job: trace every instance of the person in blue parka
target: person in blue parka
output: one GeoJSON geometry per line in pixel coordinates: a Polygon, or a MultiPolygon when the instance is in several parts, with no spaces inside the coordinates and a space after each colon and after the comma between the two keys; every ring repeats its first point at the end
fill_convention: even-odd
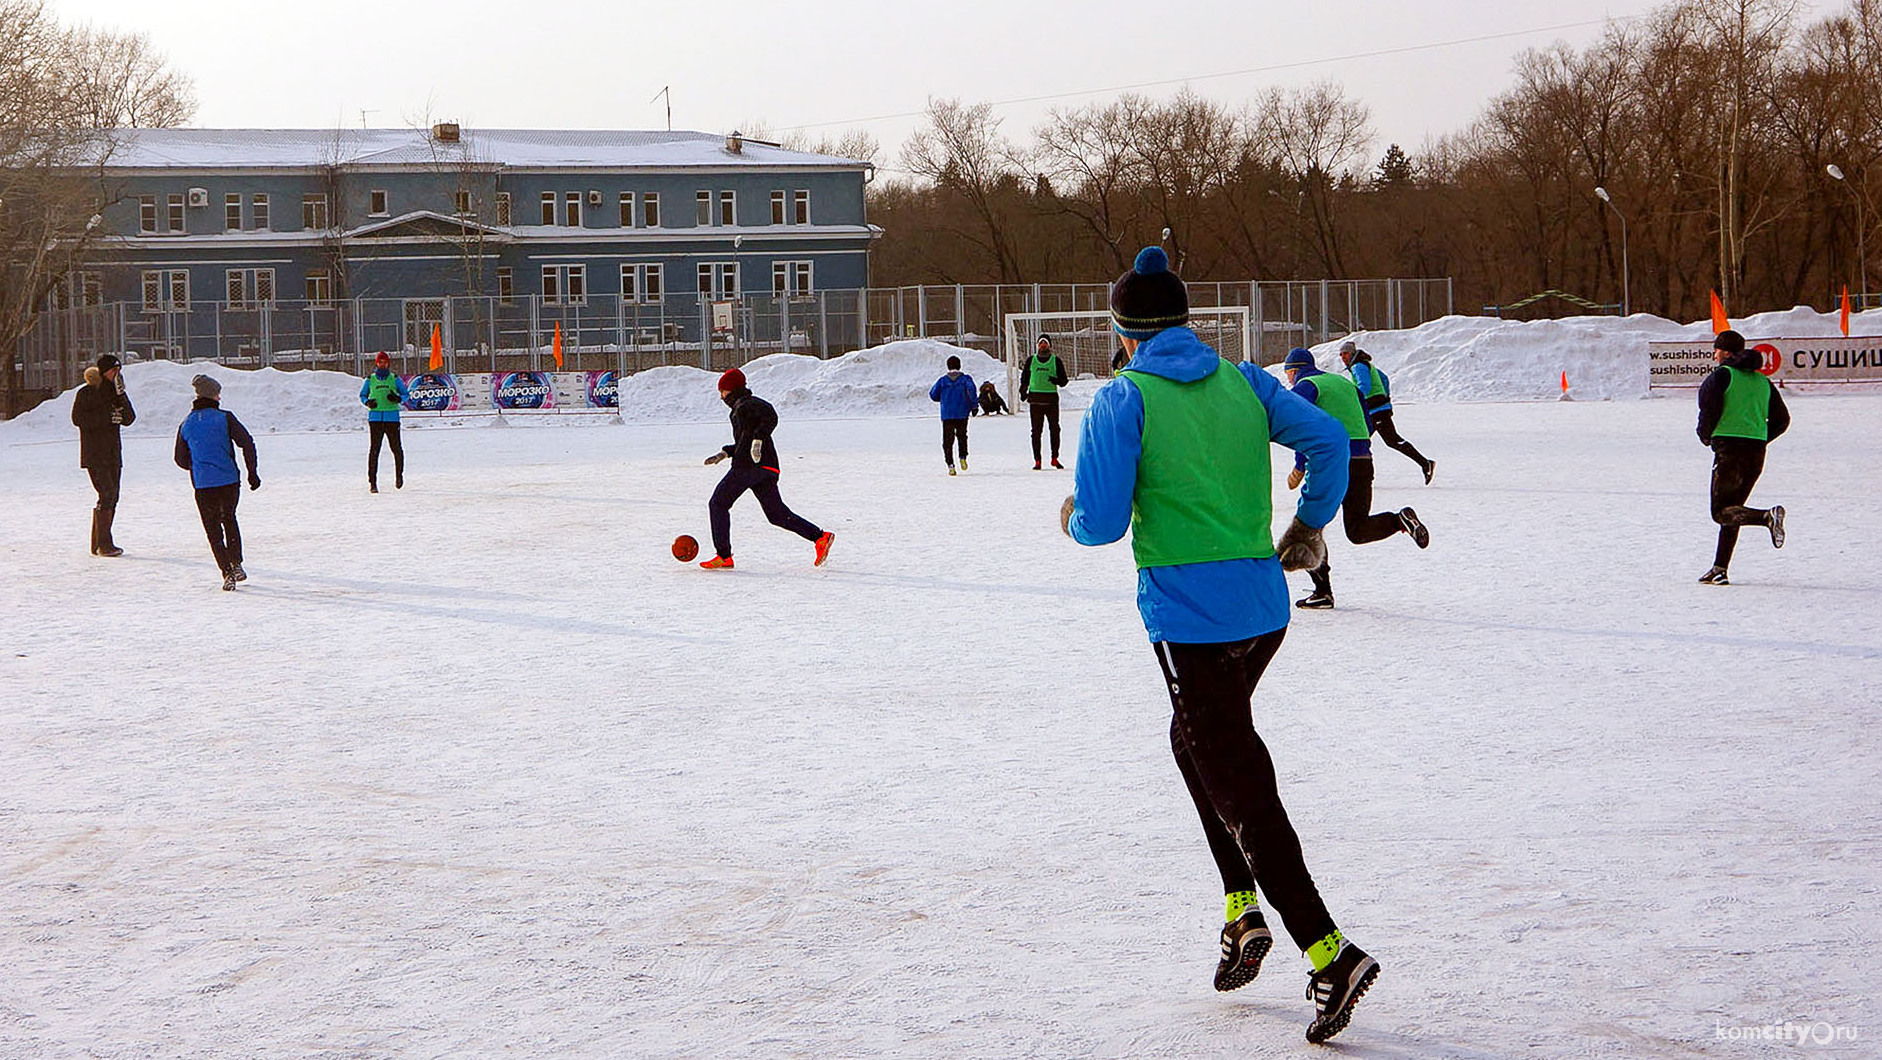
{"type": "Polygon", "coordinates": [[[962,372],[962,362],[958,356],[949,356],[946,362],[947,372],[937,380],[930,390],[930,399],[939,403],[942,426],[942,447],[949,474],[956,475],[953,447],[957,439],[960,455],[959,470],[967,470],[968,444],[967,426],[969,417],[974,414],[978,406],[978,391],[974,379],[962,372]]]}
{"type": "Polygon", "coordinates": [[[395,488],[402,488],[404,463],[400,432],[400,409],[410,394],[406,385],[390,368],[389,356],[383,350],[375,358],[376,369],[363,382],[360,392],[360,401],[367,407],[370,438],[368,465],[369,491],[379,493],[376,477],[382,440],[389,445],[395,464],[395,488]]]}
{"type": "Polygon", "coordinates": [[[239,445],[245,458],[249,489],[260,489],[256,444],[251,434],[234,415],[220,408],[221,383],[207,375],[196,375],[191,382],[197,397],[177,433],[174,457],[177,465],[190,472],[199,513],[213,554],[223,575],[223,590],[232,591],[238,582],[246,580],[241,537],[236,515],[242,477],[233,452],[239,445]]]}

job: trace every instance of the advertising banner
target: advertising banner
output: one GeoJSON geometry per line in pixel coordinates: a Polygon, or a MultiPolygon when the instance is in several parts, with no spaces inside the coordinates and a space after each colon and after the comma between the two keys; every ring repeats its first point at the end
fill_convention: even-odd
{"type": "Polygon", "coordinates": [[[456,376],[444,373],[424,373],[403,377],[408,396],[402,407],[407,410],[422,412],[437,412],[456,411],[462,409],[462,400],[456,376]]]}
{"type": "MultiPolygon", "coordinates": [[[[1882,382],[1882,336],[1838,338],[1777,338],[1748,340],[1748,347],[1763,356],[1762,372],[1778,383],[1849,383],[1882,382]]],[[[1649,343],[1649,383],[1654,388],[1697,387],[1715,367],[1710,341],[1649,343]]]]}
{"type": "Polygon", "coordinates": [[[493,404],[500,410],[518,410],[551,409],[556,407],[555,386],[547,373],[526,371],[496,373],[491,376],[491,392],[493,404]]]}
{"type": "Polygon", "coordinates": [[[603,370],[586,372],[587,405],[592,408],[618,408],[619,373],[613,370],[603,370]]]}

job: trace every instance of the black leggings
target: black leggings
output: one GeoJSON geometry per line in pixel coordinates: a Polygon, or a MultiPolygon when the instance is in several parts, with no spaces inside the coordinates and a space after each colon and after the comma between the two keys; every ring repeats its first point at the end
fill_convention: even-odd
{"type": "Polygon", "coordinates": [[[239,482],[224,486],[196,489],[195,497],[203,525],[219,569],[225,572],[243,562],[241,535],[236,519],[241,487],[239,482]]]}
{"type": "Polygon", "coordinates": [[[964,419],[942,419],[942,446],[947,465],[952,467],[954,463],[953,447],[957,439],[961,461],[965,462],[968,455],[968,436],[967,432],[968,420],[964,419]]]}
{"type": "MultiPolygon", "coordinates": [[[[1351,457],[1349,464],[1349,485],[1342,504],[1343,527],[1347,539],[1354,544],[1364,544],[1382,540],[1402,531],[1404,527],[1396,513],[1371,513],[1374,460],[1368,457],[1351,457]]],[[[1314,587],[1319,591],[1330,592],[1330,563],[1324,560],[1320,566],[1309,571],[1314,587]]]]}
{"type": "Polygon", "coordinates": [[[1391,409],[1381,409],[1370,414],[1368,418],[1369,428],[1390,448],[1401,453],[1418,464],[1421,470],[1428,464],[1425,457],[1408,441],[1397,432],[1391,409]]]}
{"type": "Polygon", "coordinates": [[[1052,459],[1057,460],[1060,454],[1061,432],[1058,394],[1029,394],[1032,450],[1036,463],[1041,462],[1041,445],[1042,425],[1050,425],[1050,450],[1052,459]]]}
{"type": "Polygon", "coordinates": [[[748,490],[757,498],[768,520],[774,525],[814,542],[823,534],[818,527],[792,512],[782,500],[778,488],[779,473],[759,467],[735,468],[728,471],[715,490],[709,502],[712,539],[718,557],[730,557],[732,553],[730,541],[730,508],[748,490]]]}
{"type": "Polygon", "coordinates": [[[1254,688],[1285,637],[1284,628],[1247,641],[1216,644],[1155,643],[1173,707],[1171,741],[1176,760],[1197,809],[1226,894],[1259,888],[1300,950],[1304,951],[1336,929],[1304,861],[1300,841],[1281,802],[1272,757],[1252,724],[1251,701],[1254,688]]]}
{"type": "Polygon", "coordinates": [[[395,421],[369,421],[370,445],[368,467],[369,484],[376,486],[376,479],[382,440],[388,444],[394,458],[396,481],[402,484],[403,472],[403,455],[400,434],[400,424],[395,421]]]}
{"type": "Polygon", "coordinates": [[[1749,508],[1745,504],[1763,470],[1767,443],[1751,439],[1715,437],[1712,446],[1715,456],[1712,472],[1710,495],[1712,519],[1720,525],[1714,565],[1723,568],[1728,566],[1733,554],[1741,526],[1769,526],[1770,516],[1769,510],[1749,508]]]}

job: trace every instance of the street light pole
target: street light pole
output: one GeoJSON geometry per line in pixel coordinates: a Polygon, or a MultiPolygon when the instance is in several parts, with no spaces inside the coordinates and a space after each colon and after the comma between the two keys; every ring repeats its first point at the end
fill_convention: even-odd
{"type": "Polygon", "coordinates": [[[1619,220],[1622,228],[1623,254],[1623,300],[1622,307],[1623,317],[1631,315],[1630,280],[1629,267],[1627,223],[1625,217],[1612,202],[1609,192],[1603,186],[1597,186],[1594,190],[1597,197],[1603,201],[1619,220]]]}
{"type": "Polygon", "coordinates": [[[1867,283],[1866,252],[1866,233],[1864,228],[1863,209],[1864,204],[1862,194],[1849,185],[1841,168],[1833,163],[1826,167],[1826,172],[1845,186],[1856,200],[1857,208],[1857,221],[1856,232],[1859,254],[1859,264],[1858,295],[1860,301],[1866,293],[1867,283]]]}

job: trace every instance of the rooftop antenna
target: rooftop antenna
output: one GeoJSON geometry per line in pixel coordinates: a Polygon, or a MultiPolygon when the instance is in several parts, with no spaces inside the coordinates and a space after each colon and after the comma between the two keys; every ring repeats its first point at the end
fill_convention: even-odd
{"type": "Polygon", "coordinates": [[[671,131],[672,127],[671,120],[671,110],[670,86],[663,86],[663,90],[650,99],[650,103],[665,97],[666,103],[666,121],[667,131],[671,131]]]}
{"type": "Polygon", "coordinates": [[[368,129],[367,115],[371,113],[376,113],[376,110],[361,109],[360,112],[362,126],[362,130],[368,129]]]}

